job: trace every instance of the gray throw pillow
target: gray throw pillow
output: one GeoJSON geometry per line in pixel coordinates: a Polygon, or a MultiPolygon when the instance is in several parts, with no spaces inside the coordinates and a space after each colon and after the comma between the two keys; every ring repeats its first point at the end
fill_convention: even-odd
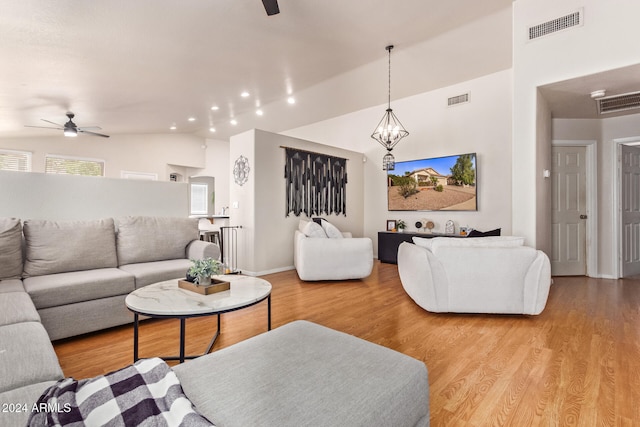
{"type": "Polygon", "coordinates": [[[186,247],[190,242],[199,238],[198,220],[194,218],[181,218],[132,216],[117,219],[117,249],[119,265],[186,258],[186,247]]]}
{"type": "Polygon", "coordinates": [[[87,221],[68,221],[24,220],[24,232],[26,244],[26,259],[24,269],[24,277],[29,277],[66,272],[117,267],[115,232],[114,221],[112,218],[87,221]]]}
{"type": "Polygon", "coordinates": [[[0,218],[0,279],[17,279],[21,278],[23,269],[22,242],[22,226],[20,220],[15,218],[0,218]]]}

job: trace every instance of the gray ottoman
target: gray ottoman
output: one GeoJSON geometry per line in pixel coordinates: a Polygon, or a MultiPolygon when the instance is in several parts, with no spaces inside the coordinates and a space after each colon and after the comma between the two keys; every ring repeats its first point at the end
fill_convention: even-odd
{"type": "Polygon", "coordinates": [[[219,427],[248,426],[274,427],[331,426],[380,426],[409,427],[429,425],[429,387],[426,367],[422,362],[387,348],[305,321],[296,321],[232,346],[175,367],[175,371],[186,394],[200,412],[219,427]]]}

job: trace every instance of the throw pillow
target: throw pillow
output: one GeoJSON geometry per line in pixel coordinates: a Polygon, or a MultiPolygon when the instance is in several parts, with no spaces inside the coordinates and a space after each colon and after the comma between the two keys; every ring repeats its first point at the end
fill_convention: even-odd
{"type": "Polygon", "coordinates": [[[340,230],[335,226],[329,222],[323,219],[322,223],[322,227],[328,238],[343,238],[343,236],[340,230]]]}
{"type": "Polygon", "coordinates": [[[476,230],[472,230],[468,235],[468,237],[481,237],[496,236],[500,236],[501,234],[501,228],[497,228],[499,229],[490,230],[492,231],[483,232],[476,230]]]}
{"type": "Polygon", "coordinates": [[[299,230],[306,236],[312,238],[326,238],[327,236],[324,230],[320,225],[313,221],[308,221],[300,220],[299,226],[299,230]]]}
{"type": "Polygon", "coordinates": [[[16,218],[0,218],[0,248],[3,248],[0,252],[0,279],[20,279],[23,269],[22,246],[22,226],[20,220],[16,218]]]}

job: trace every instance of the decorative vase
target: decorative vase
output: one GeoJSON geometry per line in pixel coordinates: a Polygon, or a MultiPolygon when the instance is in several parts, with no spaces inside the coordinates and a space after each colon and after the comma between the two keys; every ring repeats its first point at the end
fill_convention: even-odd
{"type": "Polygon", "coordinates": [[[199,277],[199,281],[198,285],[201,286],[207,286],[211,285],[211,277],[209,276],[205,276],[207,277],[199,277]]]}

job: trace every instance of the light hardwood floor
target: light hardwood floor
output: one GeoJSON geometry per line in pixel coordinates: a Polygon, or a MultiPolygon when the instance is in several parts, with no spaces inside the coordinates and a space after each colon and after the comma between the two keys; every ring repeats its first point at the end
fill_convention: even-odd
{"type": "MultiPolygon", "coordinates": [[[[433,314],[420,309],[403,291],[395,265],[376,263],[372,275],[363,281],[304,283],[291,271],[264,276],[272,285],[273,328],[298,319],[306,319],[396,350],[423,361],[429,369],[431,426],[640,426],[640,280],[604,280],[579,277],[556,277],[546,309],[540,316],[433,314]]],[[[132,325],[53,343],[65,374],[79,379],[108,372],[132,363],[132,325]]],[[[221,335],[216,350],[266,331],[266,302],[250,308],[223,315],[221,335]]],[[[141,358],[177,352],[178,322],[174,320],[144,321],[141,327],[141,358]]],[[[215,317],[191,319],[187,322],[187,352],[202,352],[208,343],[215,324],[215,317]]]]}

